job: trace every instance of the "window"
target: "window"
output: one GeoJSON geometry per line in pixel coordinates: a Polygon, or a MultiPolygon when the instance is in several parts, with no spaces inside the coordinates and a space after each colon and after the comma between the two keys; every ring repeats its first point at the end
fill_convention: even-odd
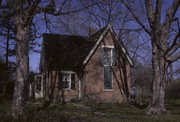
{"type": "Polygon", "coordinates": [[[112,89],[112,75],[113,77],[112,71],[110,66],[104,66],[104,89],[112,89]]]}
{"type": "Polygon", "coordinates": [[[75,73],[70,71],[61,71],[59,74],[59,84],[58,85],[59,89],[70,90],[71,89],[75,89],[75,73]]]}
{"type": "Polygon", "coordinates": [[[103,48],[103,52],[104,52],[103,56],[104,60],[104,65],[111,65],[112,63],[112,56],[111,52],[112,54],[111,50],[113,49],[109,48],[103,48]]]}
{"type": "Polygon", "coordinates": [[[101,57],[102,59],[101,60],[103,61],[101,61],[103,64],[103,66],[113,66],[117,65],[117,60],[114,47],[112,46],[108,46],[106,47],[102,47],[101,57]]]}
{"type": "Polygon", "coordinates": [[[41,83],[42,77],[41,76],[37,76],[36,79],[36,91],[37,93],[41,91],[41,83]]]}
{"type": "Polygon", "coordinates": [[[111,66],[116,66],[117,64],[117,60],[114,47],[112,46],[103,46],[102,49],[101,56],[101,60],[103,61],[101,61],[104,68],[104,90],[111,90],[113,89],[112,84],[113,77],[113,73],[111,68],[113,67],[111,66]]]}

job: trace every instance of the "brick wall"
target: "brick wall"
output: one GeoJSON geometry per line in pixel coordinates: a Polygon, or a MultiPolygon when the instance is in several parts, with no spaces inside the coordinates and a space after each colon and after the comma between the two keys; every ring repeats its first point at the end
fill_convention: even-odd
{"type": "MultiPolygon", "coordinates": [[[[91,58],[86,66],[85,71],[85,89],[84,87],[85,95],[84,93],[85,100],[89,101],[100,102],[109,102],[113,103],[118,102],[122,102],[124,97],[124,94],[121,88],[122,84],[120,77],[120,73],[118,67],[114,66],[112,69],[115,75],[113,75],[112,85],[113,89],[111,90],[104,90],[104,68],[101,64],[100,66],[100,50],[103,45],[106,46],[114,46],[112,35],[109,31],[98,48],[94,54],[91,58]],[[120,91],[121,89],[121,93],[120,91]]],[[[128,81],[130,81],[130,66],[131,65],[127,64],[127,71],[128,81]]],[[[131,85],[128,82],[129,86],[131,85]]]]}

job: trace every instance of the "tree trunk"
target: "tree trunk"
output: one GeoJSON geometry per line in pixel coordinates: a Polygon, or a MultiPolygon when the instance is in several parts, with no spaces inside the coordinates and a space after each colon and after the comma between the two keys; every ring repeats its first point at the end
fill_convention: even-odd
{"type": "Polygon", "coordinates": [[[17,118],[22,115],[24,111],[24,107],[26,102],[27,84],[27,77],[29,70],[29,65],[28,48],[29,31],[29,27],[25,26],[25,25],[23,22],[23,17],[17,16],[15,19],[17,28],[16,39],[16,67],[16,80],[14,90],[13,100],[11,114],[13,118],[17,118]]]}
{"type": "Polygon", "coordinates": [[[8,30],[7,38],[6,47],[6,69],[7,67],[6,71],[7,75],[6,77],[8,80],[9,72],[9,41],[10,31],[9,24],[7,28],[8,30]]]}
{"type": "Polygon", "coordinates": [[[152,44],[152,64],[153,70],[152,93],[150,102],[148,107],[147,112],[148,115],[153,114],[165,114],[167,113],[167,109],[166,111],[164,103],[165,92],[165,88],[166,74],[166,67],[167,65],[165,60],[162,56],[162,52],[161,50],[157,48],[156,44],[153,41],[152,44]]]}

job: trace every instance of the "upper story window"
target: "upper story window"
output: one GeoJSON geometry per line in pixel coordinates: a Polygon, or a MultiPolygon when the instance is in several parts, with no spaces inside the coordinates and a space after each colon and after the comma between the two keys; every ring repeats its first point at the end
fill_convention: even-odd
{"type": "Polygon", "coordinates": [[[59,85],[58,83],[59,89],[67,90],[74,89],[75,89],[75,73],[70,71],[61,71],[59,74],[59,85]]]}
{"type": "Polygon", "coordinates": [[[111,90],[109,91],[113,90],[113,82],[112,84],[113,78],[113,73],[111,67],[112,66],[116,66],[117,64],[117,59],[115,51],[114,46],[102,46],[100,55],[101,59],[101,64],[103,65],[104,69],[104,90],[111,90]]]}
{"type": "Polygon", "coordinates": [[[103,66],[116,66],[117,64],[117,60],[114,47],[112,46],[103,46],[102,49],[101,56],[101,60],[103,61],[101,61],[103,64],[103,66]]]}

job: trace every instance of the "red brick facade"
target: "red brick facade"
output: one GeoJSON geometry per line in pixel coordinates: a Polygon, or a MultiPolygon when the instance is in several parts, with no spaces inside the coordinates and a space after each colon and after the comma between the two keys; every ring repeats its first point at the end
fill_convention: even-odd
{"type": "MultiPolygon", "coordinates": [[[[85,71],[85,93],[84,98],[87,100],[91,100],[95,102],[122,102],[123,100],[124,94],[121,94],[119,87],[117,82],[122,85],[121,83],[120,74],[119,70],[118,70],[117,66],[112,66],[112,69],[115,75],[114,77],[113,75],[112,85],[113,89],[111,90],[105,90],[104,87],[104,67],[100,65],[99,60],[100,54],[100,50],[102,46],[111,46],[115,47],[113,37],[110,32],[108,32],[95,52],[91,58],[86,66],[85,71]]],[[[130,66],[131,65],[127,64],[127,69],[128,81],[128,85],[130,82],[130,66]]]]}
{"type": "MultiPolygon", "coordinates": [[[[124,99],[124,92],[122,89],[123,84],[122,81],[123,77],[120,72],[122,69],[116,66],[112,66],[113,73],[112,86],[112,90],[105,90],[104,87],[104,68],[100,63],[100,50],[102,46],[111,46],[115,47],[114,38],[111,32],[109,30],[106,35],[104,37],[100,44],[93,54],[84,68],[83,75],[80,76],[75,70],[75,90],[59,90],[58,87],[59,76],[58,75],[59,71],[49,71],[46,75],[46,98],[50,98],[61,101],[63,97],[65,101],[69,101],[73,99],[80,99],[88,101],[99,102],[109,102],[113,103],[118,102],[122,102],[124,99]]],[[[126,72],[128,84],[128,87],[130,87],[130,64],[126,62],[126,72]]]]}

